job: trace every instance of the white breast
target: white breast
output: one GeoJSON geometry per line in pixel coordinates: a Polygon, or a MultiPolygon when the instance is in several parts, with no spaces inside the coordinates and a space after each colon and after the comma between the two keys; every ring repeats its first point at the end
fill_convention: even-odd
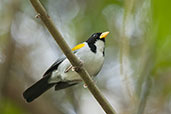
{"type": "Polygon", "coordinates": [[[103,63],[104,63],[103,50],[102,48],[97,48],[97,49],[96,53],[92,52],[88,46],[88,44],[86,44],[85,48],[82,49],[82,51],[80,50],[81,51],[76,54],[81,61],[83,61],[84,65],[84,66],[87,70],[91,76],[96,76],[98,72],[99,72],[102,67],[103,63]],[[84,52],[84,55],[80,54],[80,53],[84,52]]]}

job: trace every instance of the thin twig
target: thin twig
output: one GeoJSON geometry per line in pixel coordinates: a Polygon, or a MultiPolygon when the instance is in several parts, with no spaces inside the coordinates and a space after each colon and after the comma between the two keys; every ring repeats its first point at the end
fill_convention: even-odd
{"type": "Polygon", "coordinates": [[[68,59],[72,65],[73,66],[77,68],[78,68],[77,73],[80,75],[84,82],[88,87],[88,88],[94,96],[104,110],[107,114],[115,114],[115,112],[114,110],[107,100],[102,94],[98,88],[94,83],[92,79],[79,60],[72,52],[70,48],[67,44],[64,39],[56,28],[43,6],[41,4],[39,0],[30,0],[33,6],[37,12],[40,16],[41,19],[46,26],[49,31],[56,41],[61,49],[68,59]]]}

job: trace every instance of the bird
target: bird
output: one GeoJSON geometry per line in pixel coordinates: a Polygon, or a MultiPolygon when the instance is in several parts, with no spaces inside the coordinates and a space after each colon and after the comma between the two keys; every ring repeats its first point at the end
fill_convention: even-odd
{"type": "MultiPolygon", "coordinates": [[[[74,70],[74,68],[66,57],[62,57],[58,59],[57,60],[54,64],[53,63],[47,71],[46,71],[41,79],[35,83],[30,87],[23,92],[23,96],[25,100],[29,103],[36,99],[37,98],[49,89],[53,87],[54,87],[56,91],[70,87],[79,83],[83,81],[82,80],[78,73],[74,70]]],[[[90,76],[95,77],[99,72],[101,70],[104,63],[105,49],[105,39],[109,33],[108,31],[106,32],[100,32],[92,34],[88,39],[88,40],[75,46],[76,47],[72,48],[73,53],[75,54],[82,63],[84,67],[90,75],[90,76]]]]}

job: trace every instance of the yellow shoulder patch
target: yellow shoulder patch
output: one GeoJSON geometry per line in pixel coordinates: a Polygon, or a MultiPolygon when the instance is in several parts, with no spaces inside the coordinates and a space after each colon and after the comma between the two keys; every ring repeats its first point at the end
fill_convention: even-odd
{"type": "Polygon", "coordinates": [[[75,51],[85,46],[85,44],[83,43],[81,44],[76,45],[73,49],[72,47],[72,51],[75,51]]]}

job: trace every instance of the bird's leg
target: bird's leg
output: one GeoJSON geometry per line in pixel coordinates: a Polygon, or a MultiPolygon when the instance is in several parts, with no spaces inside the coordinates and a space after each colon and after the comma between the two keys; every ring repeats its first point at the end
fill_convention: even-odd
{"type": "Polygon", "coordinates": [[[78,66],[73,66],[71,65],[63,72],[66,73],[70,70],[75,71],[76,71],[76,73],[83,64],[83,60],[82,62],[79,58],[80,62],[80,65],[78,66]]]}
{"type": "Polygon", "coordinates": [[[63,72],[66,73],[70,70],[74,71],[78,71],[81,65],[82,67],[83,63],[80,59],[80,65],[78,66],[73,66],[71,65],[63,72]]]}
{"type": "Polygon", "coordinates": [[[71,65],[63,72],[66,73],[71,69],[72,69],[72,65],[71,65]]]}

